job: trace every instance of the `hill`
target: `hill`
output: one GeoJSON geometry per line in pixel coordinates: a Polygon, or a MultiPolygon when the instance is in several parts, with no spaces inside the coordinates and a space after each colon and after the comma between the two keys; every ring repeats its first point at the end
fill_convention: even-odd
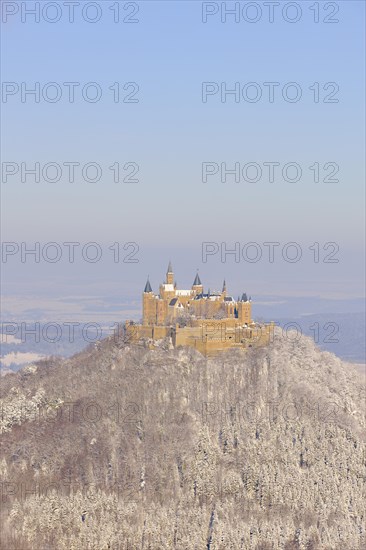
{"type": "Polygon", "coordinates": [[[328,352],[321,352],[307,336],[295,341],[278,335],[269,347],[245,352],[234,349],[211,360],[188,348],[173,349],[164,340],[152,350],[146,344],[134,345],[110,337],[66,360],[52,358],[2,378],[2,455],[0,466],[2,485],[2,548],[79,550],[244,549],[296,549],[357,550],[365,547],[365,383],[359,371],[328,352]]]}

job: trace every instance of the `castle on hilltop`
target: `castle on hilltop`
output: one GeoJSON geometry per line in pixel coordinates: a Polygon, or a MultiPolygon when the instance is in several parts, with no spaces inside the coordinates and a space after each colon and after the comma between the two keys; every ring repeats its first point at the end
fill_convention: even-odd
{"type": "Polygon", "coordinates": [[[251,315],[251,300],[245,292],[236,300],[228,294],[225,280],[221,292],[213,292],[209,289],[205,292],[197,271],[191,290],[182,290],[177,288],[171,263],[169,262],[165,281],[159,286],[159,294],[154,294],[148,277],[142,297],[143,313],[142,324],[137,324],[132,321],[127,321],[125,325],[126,332],[130,339],[137,341],[144,337],[154,341],[170,337],[174,346],[189,346],[193,347],[205,355],[212,355],[230,348],[235,347],[243,349],[265,345],[269,342],[271,331],[273,324],[261,325],[253,321],[251,315]]]}

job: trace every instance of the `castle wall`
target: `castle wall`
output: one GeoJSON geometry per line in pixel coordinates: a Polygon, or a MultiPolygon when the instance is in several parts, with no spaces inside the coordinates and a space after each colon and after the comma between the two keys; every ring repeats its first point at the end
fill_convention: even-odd
{"type": "Polygon", "coordinates": [[[227,320],[212,320],[209,322],[201,323],[197,322],[196,326],[190,327],[180,327],[176,326],[173,336],[173,344],[175,347],[180,346],[189,346],[193,347],[205,355],[212,355],[230,348],[237,347],[241,349],[246,349],[266,345],[270,342],[273,331],[274,325],[267,325],[244,328],[236,323],[233,324],[231,319],[227,320]]]}
{"type": "Polygon", "coordinates": [[[148,338],[156,340],[171,336],[172,329],[168,326],[148,325],[141,325],[133,323],[126,323],[125,328],[128,341],[135,342],[143,338],[148,338]]]}

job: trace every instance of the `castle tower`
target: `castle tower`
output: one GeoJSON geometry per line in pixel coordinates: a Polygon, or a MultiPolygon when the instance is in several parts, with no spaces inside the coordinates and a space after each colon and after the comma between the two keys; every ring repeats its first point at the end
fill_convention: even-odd
{"type": "Polygon", "coordinates": [[[167,270],[166,277],[166,283],[169,284],[174,284],[174,275],[171,262],[170,260],[169,263],[167,270]]]}
{"type": "Polygon", "coordinates": [[[223,282],[222,293],[223,297],[226,297],[227,295],[227,291],[225,278],[223,282]]]}
{"type": "Polygon", "coordinates": [[[155,323],[156,317],[156,310],[155,299],[150,282],[148,277],[144,290],[143,295],[143,325],[150,325],[155,323]]]}
{"type": "Polygon", "coordinates": [[[197,271],[192,287],[192,291],[193,291],[197,294],[202,294],[203,292],[203,286],[201,282],[200,278],[197,271]]]}
{"type": "Polygon", "coordinates": [[[248,299],[246,293],[243,293],[240,301],[238,301],[237,305],[238,317],[238,321],[241,323],[245,324],[249,324],[252,322],[251,315],[251,303],[248,299]]]}

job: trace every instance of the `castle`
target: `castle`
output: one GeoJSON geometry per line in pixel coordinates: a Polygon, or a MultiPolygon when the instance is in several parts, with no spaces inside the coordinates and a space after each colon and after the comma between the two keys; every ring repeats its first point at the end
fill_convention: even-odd
{"type": "Polygon", "coordinates": [[[261,325],[253,321],[251,315],[251,299],[244,293],[236,300],[228,294],[225,280],[221,292],[205,292],[197,271],[191,290],[181,290],[177,288],[171,263],[169,262],[165,281],[160,286],[158,295],[154,294],[148,277],[142,297],[143,313],[142,324],[137,324],[132,321],[127,321],[125,325],[126,333],[131,340],[137,341],[144,337],[154,341],[170,337],[174,346],[189,346],[193,347],[205,355],[214,355],[219,352],[234,347],[243,349],[265,345],[269,342],[273,324],[261,325]]]}

